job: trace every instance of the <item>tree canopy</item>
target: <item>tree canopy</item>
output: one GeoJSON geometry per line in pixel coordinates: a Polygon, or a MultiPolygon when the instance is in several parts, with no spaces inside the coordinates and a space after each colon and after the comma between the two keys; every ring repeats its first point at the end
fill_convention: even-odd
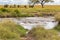
{"type": "Polygon", "coordinates": [[[43,9],[44,4],[50,2],[55,2],[52,0],[29,0],[29,4],[33,4],[34,5],[40,3],[42,6],[43,9]]]}

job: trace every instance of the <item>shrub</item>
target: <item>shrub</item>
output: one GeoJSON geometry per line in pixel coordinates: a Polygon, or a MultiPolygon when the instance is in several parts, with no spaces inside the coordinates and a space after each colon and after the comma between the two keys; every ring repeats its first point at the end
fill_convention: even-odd
{"type": "Polygon", "coordinates": [[[46,29],[39,27],[35,27],[37,28],[33,28],[28,34],[28,38],[29,37],[28,39],[32,39],[31,40],[33,39],[34,40],[60,40],[58,35],[57,32],[58,31],[52,30],[44,30],[46,29]]]}
{"type": "Polygon", "coordinates": [[[0,11],[5,12],[9,12],[9,10],[4,8],[1,8],[0,11]]]}
{"type": "Polygon", "coordinates": [[[10,14],[14,17],[20,17],[20,11],[19,10],[15,10],[10,14]]]}

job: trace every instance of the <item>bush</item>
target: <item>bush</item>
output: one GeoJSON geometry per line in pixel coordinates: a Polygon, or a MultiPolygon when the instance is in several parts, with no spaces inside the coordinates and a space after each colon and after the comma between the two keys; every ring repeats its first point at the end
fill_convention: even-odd
{"type": "Polygon", "coordinates": [[[35,40],[60,40],[58,34],[57,36],[57,31],[53,30],[44,30],[46,29],[39,27],[35,27],[37,28],[33,28],[28,34],[28,38],[29,36],[28,40],[30,38],[32,40],[32,39],[35,40]]]}
{"type": "Polygon", "coordinates": [[[2,20],[2,22],[0,22],[0,39],[5,40],[14,40],[12,39],[16,40],[20,40],[21,35],[22,36],[25,36],[26,31],[23,27],[18,25],[13,22],[14,21],[9,20],[5,19],[7,20],[2,20]]]}
{"type": "Polygon", "coordinates": [[[0,11],[5,12],[9,12],[9,10],[4,8],[1,8],[0,11]]]}
{"type": "Polygon", "coordinates": [[[14,17],[20,17],[20,11],[19,10],[15,10],[10,14],[14,17]]]}

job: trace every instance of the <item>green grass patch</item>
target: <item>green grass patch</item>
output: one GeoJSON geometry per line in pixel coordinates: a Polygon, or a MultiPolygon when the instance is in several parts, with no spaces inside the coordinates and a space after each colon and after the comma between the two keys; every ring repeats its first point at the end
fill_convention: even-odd
{"type": "Polygon", "coordinates": [[[19,39],[23,36],[25,36],[26,32],[26,30],[21,26],[16,24],[12,21],[11,20],[3,19],[0,23],[0,39],[5,40],[21,40],[19,39]]]}

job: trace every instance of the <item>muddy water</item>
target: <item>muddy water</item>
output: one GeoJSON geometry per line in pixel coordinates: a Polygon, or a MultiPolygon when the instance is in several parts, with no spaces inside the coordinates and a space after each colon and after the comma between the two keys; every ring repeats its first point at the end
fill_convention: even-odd
{"type": "Polygon", "coordinates": [[[24,17],[22,18],[0,18],[0,20],[7,19],[12,20],[16,23],[22,26],[26,29],[27,29],[31,30],[33,27],[40,26],[45,28],[46,29],[51,29],[55,27],[58,23],[55,19],[54,17],[24,17]]]}

